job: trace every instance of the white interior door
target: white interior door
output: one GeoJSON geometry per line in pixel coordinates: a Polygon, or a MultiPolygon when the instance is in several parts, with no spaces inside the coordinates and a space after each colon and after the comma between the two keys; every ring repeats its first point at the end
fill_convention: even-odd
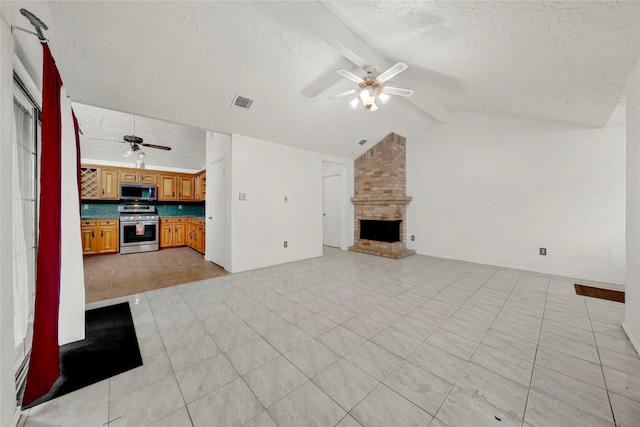
{"type": "Polygon", "coordinates": [[[340,215],[341,185],[341,175],[334,175],[332,176],[327,176],[323,178],[323,244],[329,246],[340,247],[340,215]]]}
{"type": "Polygon", "coordinates": [[[210,209],[208,214],[207,235],[207,252],[211,261],[221,266],[226,268],[225,254],[226,236],[226,187],[225,160],[223,159],[215,162],[210,165],[207,171],[207,197],[211,197],[210,209]]]}

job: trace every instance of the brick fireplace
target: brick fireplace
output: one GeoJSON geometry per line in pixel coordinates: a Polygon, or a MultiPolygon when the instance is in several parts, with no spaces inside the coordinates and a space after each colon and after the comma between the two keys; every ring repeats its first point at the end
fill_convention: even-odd
{"type": "Polygon", "coordinates": [[[405,234],[406,206],[411,202],[412,198],[406,195],[406,139],[396,134],[391,133],[355,160],[354,168],[355,182],[355,197],[351,198],[355,209],[354,245],[348,250],[393,258],[399,258],[416,253],[406,248],[405,234]]]}

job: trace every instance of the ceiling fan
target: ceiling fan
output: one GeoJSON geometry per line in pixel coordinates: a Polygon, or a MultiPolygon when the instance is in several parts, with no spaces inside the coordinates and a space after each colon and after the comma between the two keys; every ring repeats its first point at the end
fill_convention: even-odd
{"type": "Polygon", "coordinates": [[[415,92],[411,89],[400,88],[382,85],[384,83],[408,68],[407,64],[403,62],[398,62],[384,72],[376,76],[370,71],[362,78],[345,69],[338,69],[336,72],[342,76],[358,84],[358,89],[353,89],[333,96],[330,98],[339,98],[351,95],[356,95],[354,99],[348,103],[355,109],[361,102],[364,107],[370,111],[377,111],[376,99],[384,104],[388,101],[391,95],[397,95],[407,97],[411,96],[415,92]]]}
{"type": "Polygon", "coordinates": [[[124,135],[123,140],[117,142],[125,143],[129,143],[131,151],[134,152],[141,151],[140,146],[158,149],[167,150],[171,150],[171,147],[167,146],[145,143],[143,142],[143,138],[133,135],[124,135]]]}
{"type": "Polygon", "coordinates": [[[133,135],[124,135],[123,140],[118,142],[124,143],[128,143],[129,147],[123,152],[123,157],[127,158],[136,157],[135,164],[135,168],[144,168],[144,160],[143,160],[146,155],[141,149],[140,146],[164,150],[171,150],[171,147],[160,145],[145,143],[143,142],[143,138],[133,135]]]}

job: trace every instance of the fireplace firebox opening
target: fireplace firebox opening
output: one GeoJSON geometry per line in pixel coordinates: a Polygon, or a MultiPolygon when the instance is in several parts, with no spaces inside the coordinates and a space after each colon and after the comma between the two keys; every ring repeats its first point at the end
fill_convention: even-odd
{"type": "Polygon", "coordinates": [[[365,239],[391,243],[401,241],[400,236],[400,230],[401,220],[360,220],[360,239],[365,239]]]}

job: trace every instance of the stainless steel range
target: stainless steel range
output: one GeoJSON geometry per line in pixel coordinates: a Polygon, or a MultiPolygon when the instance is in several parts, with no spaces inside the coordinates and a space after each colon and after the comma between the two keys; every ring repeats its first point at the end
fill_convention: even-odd
{"type": "Polygon", "coordinates": [[[159,216],[157,215],[155,205],[135,204],[124,204],[117,207],[120,214],[120,254],[126,254],[159,250],[159,216]]]}

